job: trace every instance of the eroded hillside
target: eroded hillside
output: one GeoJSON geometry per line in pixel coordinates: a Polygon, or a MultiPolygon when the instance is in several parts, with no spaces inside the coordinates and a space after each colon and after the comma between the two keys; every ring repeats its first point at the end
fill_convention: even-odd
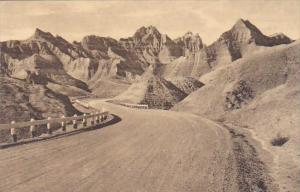
{"type": "Polygon", "coordinates": [[[300,85],[300,43],[297,41],[291,44],[267,48],[244,58],[237,60],[229,65],[217,69],[201,77],[200,81],[204,82],[205,86],[194,92],[174,107],[174,110],[192,112],[218,121],[234,127],[243,128],[252,131],[253,136],[260,141],[264,148],[270,152],[274,157],[273,162],[275,166],[271,165],[274,177],[277,179],[281,187],[292,191],[299,186],[299,182],[295,180],[293,182],[287,178],[296,178],[300,170],[298,157],[300,142],[300,85]]]}

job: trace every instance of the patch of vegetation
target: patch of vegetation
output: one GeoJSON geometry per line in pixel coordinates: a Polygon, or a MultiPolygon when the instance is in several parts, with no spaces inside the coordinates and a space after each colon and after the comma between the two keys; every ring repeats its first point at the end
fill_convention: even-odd
{"type": "Polygon", "coordinates": [[[283,136],[279,134],[277,136],[271,140],[272,147],[273,146],[281,146],[285,144],[289,139],[289,137],[283,136]]]}
{"type": "Polygon", "coordinates": [[[254,93],[249,83],[243,80],[241,80],[234,86],[233,90],[226,93],[225,104],[225,110],[229,111],[230,110],[240,109],[241,108],[243,104],[247,104],[248,102],[249,101],[254,98],[254,93]]]}

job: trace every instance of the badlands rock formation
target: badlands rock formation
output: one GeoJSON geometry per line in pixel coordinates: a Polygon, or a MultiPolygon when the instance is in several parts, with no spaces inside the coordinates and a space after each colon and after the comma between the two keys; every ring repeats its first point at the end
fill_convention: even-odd
{"type": "Polygon", "coordinates": [[[242,57],[257,46],[273,46],[281,44],[288,44],[293,41],[281,33],[281,35],[276,35],[269,37],[263,34],[260,30],[247,20],[239,19],[231,29],[222,34],[218,40],[211,45],[207,47],[207,52],[210,58],[209,62],[210,66],[215,66],[219,64],[224,64],[229,63],[238,59],[242,57]]]}
{"type": "Polygon", "coordinates": [[[136,52],[140,59],[148,64],[167,63],[178,57],[182,55],[181,48],[165,34],[161,34],[153,25],[148,27],[142,27],[136,31],[132,38],[122,39],[121,38],[120,43],[127,49],[136,52]]]}
{"type": "Polygon", "coordinates": [[[125,91],[112,99],[115,101],[126,103],[141,104],[147,104],[149,108],[169,109],[188,95],[192,92],[205,85],[198,80],[191,77],[174,77],[167,80],[161,76],[156,74],[156,69],[154,65],[146,70],[139,81],[134,83],[125,91]]]}
{"type": "Polygon", "coordinates": [[[28,39],[23,41],[11,41],[1,42],[0,45],[1,53],[0,57],[1,65],[1,73],[15,78],[22,79],[26,78],[27,71],[33,73],[37,72],[50,81],[53,81],[59,83],[66,84],[81,88],[86,90],[88,89],[87,85],[83,82],[73,77],[66,72],[67,65],[77,57],[84,56],[84,52],[77,51],[74,47],[65,40],[58,36],[54,37],[52,34],[44,32],[36,28],[34,35],[28,39]]]}
{"type": "MultiPolygon", "coordinates": [[[[156,94],[145,94],[137,100],[133,98],[132,102],[147,103],[152,106],[164,106],[160,103],[171,103],[169,107],[203,85],[197,79],[208,73],[254,53],[281,44],[288,44],[292,42],[289,38],[282,34],[269,37],[260,32],[250,21],[239,19],[231,29],[221,35],[219,39],[210,45],[205,45],[199,34],[187,33],[181,37],[173,40],[167,35],[161,33],[153,26],[141,27],[130,37],[118,40],[108,37],[101,37],[93,35],[86,36],[79,42],[71,43],[59,36],[55,36],[48,32],[37,29],[31,38],[24,40],[15,40],[0,42],[0,73],[7,78],[15,78],[41,84],[55,92],[63,90],[65,95],[69,96],[86,94],[90,92],[102,97],[113,97],[119,95],[118,98],[122,98],[133,90],[142,89],[137,92],[150,93],[143,89],[153,86],[153,90],[163,90],[164,94],[160,91],[156,94]],[[152,99],[160,100],[159,104],[153,104],[152,99]],[[145,78],[145,73],[150,73],[149,78],[145,78]],[[136,86],[141,83],[145,86],[136,86]],[[171,94],[166,97],[165,93],[171,94]]],[[[227,95],[229,110],[241,107],[245,102],[240,100],[240,96],[233,91],[227,95]]],[[[256,92],[246,93],[242,97],[250,100],[256,92]]],[[[242,81],[239,89],[247,90],[248,83],[242,81]]]]}
{"type": "Polygon", "coordinates": [[[142,81],[133,84],[124,92],[114,99],[122,102],[129,103],[147,104],[150,108],[169,109],[176,103],[183,99],[187,94],[181,90],[177,88],[174,84],[158,76],[153,75],[142,81]]]}
{"type": "Polygon", "coordinates": [[[199,77],[204,74],[212,70],[217,67],[228,64],[236,60],[254,52],[258,49],[263,46],[269,47],[282,44],[288,44],[292,42],[292,40],[283,34],[279,34],[269,37],[265,35],[256,27],[248,20],[239,19],[231,29],[225,32],[221,35],[217,41],[208,46],[203,45],[200,37],[196,34],[188,33],[178,40],[186,38],[192,36],[188,40],[192,42],[186,47],[190,47],[187,52],[185,51],[184,57],[181,57],[173,61],[172,64],[165,66],[164,73],[165,76],[175,76],[173,75],[188,76],[199,77]]]}
{"type": "Polygon", "coordinates": [[[55,74],[52,69],[59,69],[59,73],[64,79],[62,83],[86,89],[88,87],[84,84],[93,84],[100,79],[104,80],[120,78],[130,83],[139,79],[140,77],[149,66],[154,66],[160,74],[165,77],[176,76],[192,76],[198,78],[202,75],[210,71],[217,66],[220,66],[240,58],[256,50],[256,47],[263,46],[272,46],[280,44],[287,44],[293,42],[289,38],[282,34],[274,35],[270,37],[264,35],[252,24],[249,21],[240,19],[230,30],[222,34],[218,40],[209,46],[205,46],[200,36],[191,32],[186,33],[184,36],[173,40],[165,34],[161,34],[154,26],[142,27],[135,32],[132,37],[126,38],[121,38],[119,41],[112,38],[92,35],[85,36],[80,42],[76,42],[70,43],[61,37],[52,35],[51,33],[36,29],[34,35],[28,39],[23,41],[13,40],[0,43],[1,53],[1,72],[17,78],[24,78],[27,70],[32,71],[41,70],[41,74],[55,81],[56,77],[50,77],[55,74]]]}

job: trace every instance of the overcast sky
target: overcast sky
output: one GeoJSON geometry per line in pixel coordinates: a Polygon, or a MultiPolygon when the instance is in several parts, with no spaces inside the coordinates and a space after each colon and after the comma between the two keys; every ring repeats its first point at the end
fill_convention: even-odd
{"type": "Polygon", "coordinates": [[[258,0],[235,0],[231,1],[219,0],[214,1],[118,1],[111,1],[65,2],[61,1],[51,2],[0,2],[0,41],[12,39],[26,39],[34,33],[35,28],[39,28],[45,31],[48,31],[55,35],[57,34],[71,41],[75,40],[80,41],[83,36],[93,34],[101,36],[109,36],[117,39],[124,37],[132,36],[139,27],[144,26],[152,25],[156,26],[161,33],[168,34],[172,39],[184,35],[188,30],[199,34],[207,45],[218,38],[220,34],[229,29],[236,22],[238,18],[248,19],[267,35],[282,32],[294,39],[300,38],[300,0],[270,0],[266,1],[258,0]]]}

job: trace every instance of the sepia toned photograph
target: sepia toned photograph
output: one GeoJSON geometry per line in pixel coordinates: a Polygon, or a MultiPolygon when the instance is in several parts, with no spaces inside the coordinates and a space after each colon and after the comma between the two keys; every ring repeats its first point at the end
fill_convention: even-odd
{"type": "Polygon", "coordinates": [[[166,0],[32,1],[0,1],[0,192],[300,192],[300,0],[166,0]]]}

